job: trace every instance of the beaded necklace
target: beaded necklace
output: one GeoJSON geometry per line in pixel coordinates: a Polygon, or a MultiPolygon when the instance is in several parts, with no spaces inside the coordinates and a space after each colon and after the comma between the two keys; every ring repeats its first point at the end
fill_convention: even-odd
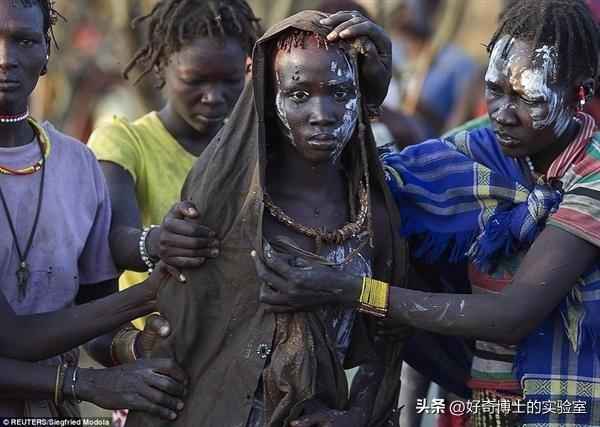
{"type": "Polygon", "coordinates": [[[347,223],[339,229],[329,231],[323,227],[317,228],[298,223],[282,211],[282,209],[275,205],[267,193],[264,194],[264,203],[270,214],[277,220],[293,230],[299,233],[315,239],[315,254],[320,254],[323,241],[335,245],[341,244],[358,235],[362,227],[367,216],[368,206],[367,192],[361,181],[358,187],[358,191],[360,207],[355,221],[347,223]]]}
{"type": "Polygon", "coordinates": [[[33,224],[23,252],[18,240],[17,235],[12,217],[10,213],[6,199],[0,186],[0,200],[5,213],[19,259],[19,267],[16,272],[19,300],[20,302],[25,296],[26,286],[30,276],[30,270],[27,262],[27,258],[37,227],[41,211],[45,177],[45,160],[50,150],[50,142],[48,137],[41,125],[34,119],[30,117],[28,121],[33,127],[36,132],[36,136],[42,153],[42,157],[39,162],[39,166],[30,172],[24,173],[7,173],[2,171],[2,173],[13,175],[27,175],[41,169],[41,173],[37,204],[33,224]]]}
{"type": "Polygon", "coordinates": [[[29,117],[30,112],[28,107],[24,112],[12,115],[0,115],[0,123],[15,123],[24,120],[29,117]]]}
{"type": "Polygon", "coordinates": [[[30,125],[34,128],[41,152],[41,158],[34,164],[25,168],[19,169],[14,169],[0,164],[0,173],[10,175],[26,175],[34,173],[40,170],[45,160],[48,156],[50,152],[50,140],[39,122],[32,117],[28,117],[27,120],[30,125]]]}

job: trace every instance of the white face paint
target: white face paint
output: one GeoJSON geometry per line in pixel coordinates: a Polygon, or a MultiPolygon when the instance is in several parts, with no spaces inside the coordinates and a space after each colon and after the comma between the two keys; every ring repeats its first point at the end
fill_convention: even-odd
{"type": "MultiPolygon", "coordinates": [[[[556,80],[557,62],[557,54],[554,47],[545,45],[535,50],[530,54],[522,48],[515,48],[515,38],[511,39],[507,57],[502,59],[502,53],[509,37],[505,36],[497,42],[492,51],[488,68],[485,77],[487,84],[502,86],[502,80],[509,81],[510,89],[520,96],[531,118],[531,127],[536,130],[541,130],[550,125],[554,128],[555,137],[560,135],[567,126],[571,116],[569,108],[566,104],[564,91],[554,90],[549,85],[556,80]]],[[[516,102],[506,103],[502,108],[517,108],[516,102]]]]}
{"type": "MultiPolygon", "coordinates": [[[[332,154],[331,158],[332,162],[337,162],[345,146],[352,136],[358,117],[357,98],[353,97],[346,102],[342,125],[334,129],[333,134],[338,138],[339,144],[332,154]]],[[[345,54],[344,56],[347,67],[343,72],[341,68],[337,68],[335,72],[339,77],[343,76],[352,81],[354,87],[356,87],[356,76],[351,64],[345,54]]],[[[333,61],[331,68],[333,69],[336,64],[333,61]]]]}
{"type": "Polygon", "coordinates": [[[275,72],[277,87],[277,91],[275,99],[275,103],[277,115],[285,130],[286,134],[285,136],[289,139],[292,144],[295,145],[294,140],[291,135],[291,130],[287,118],[287,114],[284,107],[284,103],[282,94],[281,89],[281,85],[279,73],[276,70],[275,72]]]}
{"type": "Polygon", "coordinates": [[[327,60],[325,69],[318,61],[311,62],[306,59],[313,59],[314,52],[301,48],[290,53],[282,53],[276,58],[274,77],[276,81],[275,108],[278,117],[280,130],[300,152],[306,152],[305,148],[318,151],[323,154],[327,153],[330,162],[337,162],[344,148],[354,133],[359,112],[356,94],[357,77],[348,58],[340,51],[328,51],[327,55],[333,56],[336,60],[327,60]],[[329,115],[329,119],[324,121],[315,117],[319,114],[329,115]],[[330,135],[329,140],[326,135],[330,135]]]}

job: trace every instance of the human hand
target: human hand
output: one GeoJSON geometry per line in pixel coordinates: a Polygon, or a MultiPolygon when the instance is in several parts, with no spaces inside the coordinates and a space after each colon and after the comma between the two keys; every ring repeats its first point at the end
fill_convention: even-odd
{"type": "MultiPolygon", "coordinates": [[[[169,420],[174,420],[177,416],[177,412],[184,408],[184,403],[180,398],[187,394],[187,378],[182,369],[172,359],[141,359],[133,362],[106,369],[80,369],[77,381],[74,383],[77,396],[82,399],[93,403],[106,409],[119,409],[126,408],[150,413],[169,420]]],[[[68,386],[70,382],[66,381],[64,385],[68,386]]]]}
{"type": "Polygon", "coordinates": [[[392,74],[392,61],[391,40],[382,27],[372,22],[357,11],[340,11],[326,18],[320,20],[320,24],[335,27],[327,36],[328,41],[334,42],[339,39],[348,39],[363,36],[367,38],[363,46],[364,52],[360,60],[361,74],[365,79],[361,79],[362,91],[368,103],[376,107],[380,106],[387,94],[388,88],[392,74]]]}
{"type": "Polygon", "coordinates": [[[356,282],[362,282],[361,278],[351,276],[332,267],[310,262],[301,258],[295,258],[293,267],[273,250],[270,245],[265,244],[264,249],[265,260],[261,260],[254,250],[252,254],[258,274],[265,282],[261,288],[260,299],[267,311],[277,313],[282,312],[311,310],[320,305],[331,303],[343,303],[358,300],[358,294],[353,297],[356,282]]]}
{"type": "Polygon", "coordinates": [[[317,411],[290,422],[290,427],[310,427],[314,426],[323,427],[348,427],[357,426],[357,427],[365,425],[363,418],[357,412],[349,411],[340,411],[327,409],[318,411],[317,411]]]}
{"type": "Polygon", "coordinates": [[[376,321],[377,327],[376,334],[385,338],[391,341],[405,341],[410,335],[412,328],[401,321],[389,318],[382,319],[376,321]]]}
{"type": "Polygon", "coordinates": [[[169,336],[171,332],[170,323],[165,318],[160,315],[155,313],[147,317],[144,328],[136,342],[136,349],[139,355],[140,355],[144,358],[150,358],[157,339],[158,337],[165,338],[169,336]]]}
{"type": "Polygon", "coordinates": [[[216,258],[219,254],[219,242],[214,231],[206,227],[187,220],[198,218],[198,212],[192,202],[184,201],[174,204],[165,216],[161,226],[151,231],[148,236],[148,244],[149,254],[159,258],[167,264],[167,268],[174,277],[181,281],[186,281],[181,274],[180,268],[192,268],[200,266],[207,258],[216,258]]]}

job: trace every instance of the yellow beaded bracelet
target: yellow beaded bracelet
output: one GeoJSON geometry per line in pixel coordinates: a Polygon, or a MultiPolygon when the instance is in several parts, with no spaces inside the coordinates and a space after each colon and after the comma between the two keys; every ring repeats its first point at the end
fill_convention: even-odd
{"type": "Polygon", "coordinates": [[[360,304],[358,311],[366,313],[379,317],[384,317],[387,315],[389,294],[389,284],[381,281],[375,280],[365,276],[363,279],[361,293],[359,300],[360,304]]]}

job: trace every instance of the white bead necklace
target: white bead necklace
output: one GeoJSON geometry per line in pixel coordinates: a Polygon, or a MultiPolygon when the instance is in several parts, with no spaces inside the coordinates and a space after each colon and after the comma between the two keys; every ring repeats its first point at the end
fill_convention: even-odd
{"type": "Polygon", "coordinates": [[[25,112],[19,114],[13,115],[0,115],[0,123],[14,123],[19,122],[25,120],[29,117],[30,113],[29,108],[27,108],[25,112]]]}
{"type": "Polygon", "coordinates": [[[531,173],[533,173],[535,172],[535,168],[530,157],[529,156],[525,156],[525,158],[524,158],[529,168],[531,173]]]}

